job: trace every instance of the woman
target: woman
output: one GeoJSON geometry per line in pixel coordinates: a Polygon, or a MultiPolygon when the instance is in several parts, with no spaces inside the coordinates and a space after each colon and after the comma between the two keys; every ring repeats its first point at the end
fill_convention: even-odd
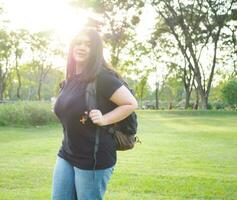
{"type": "Polygon", "coordinates": [[[53,174],[52,200],[90,200],[103,199],[107,184],[113,172],[116,162],[116,151],[115,142],[112,135],[106,132],[106,129],[101,129],[99,136],[99,145],[96,154],[96,162],[93,155],[95,143],[95,134],[97,126],[106,126],[122,120],[134,111],[137,107],[137,101],[131,93],[126,87],[118,74],[105,63],[103,55],[103,45],[100,35],[94,30],[89,28],[85,28],[77,34],[71,43],[68,55],[66,74],[65,80],[60,84],[62,87],[54,106],[54,112],[62,124],[64,136],[61,147],[58,152],[53,174]],[[97,92],[100,101],[98,109],[86,110],[85,95],[85,90],[87,83],[94,80],[97,77],[97,92]],[[88,114],[88,120],[82,120],[85,114],[88,114]]]}

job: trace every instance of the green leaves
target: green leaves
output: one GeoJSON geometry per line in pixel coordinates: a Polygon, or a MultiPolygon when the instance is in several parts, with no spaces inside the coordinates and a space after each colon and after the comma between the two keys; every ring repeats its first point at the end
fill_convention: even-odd
{"type": "Polygon", "coordinates": [[[222,95],[224,100],[230,105],[236,108],[237,106],[237,79],[233,79],[233,80],[228,81],[224,86],[222,90],[222,95]]]}

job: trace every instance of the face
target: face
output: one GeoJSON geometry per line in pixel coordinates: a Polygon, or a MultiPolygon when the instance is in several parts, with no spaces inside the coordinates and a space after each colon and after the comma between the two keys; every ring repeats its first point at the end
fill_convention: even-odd
{"type": "Polygon", "coordinates": [[[91,43],[89,37],[87,35],[83,34],[80,34],[75,40],[73,50],[73,57],[76,62],[81,63],[86,63],[88,61],[89,57],[91,43]]]}

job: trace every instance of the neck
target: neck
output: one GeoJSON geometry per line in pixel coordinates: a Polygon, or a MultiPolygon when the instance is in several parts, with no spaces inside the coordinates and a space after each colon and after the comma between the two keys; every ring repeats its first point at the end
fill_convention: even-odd
{"type": "Polygon", "coordinates": [[[78,74],[82,73],[82,72],[86,66],[86,63],[76,63],[76,74],[78,74]]]}

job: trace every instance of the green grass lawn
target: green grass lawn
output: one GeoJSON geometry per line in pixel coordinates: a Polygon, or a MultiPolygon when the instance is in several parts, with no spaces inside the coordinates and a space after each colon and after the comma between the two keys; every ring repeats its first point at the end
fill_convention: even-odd
{"type": "MultiPolygon", "coordinates": [[[[181,111],[137,111],[139,122],[138,135],[142,141],[142,144],[137,144],[134,150],[123,152],[118,152],[118,159],[116,167],[108,186],[105,197],[106,200],[152,200],[165,199],[169,200],[178,199],[218,199],[232,200],[237,199],[237,113],[229,112],[203,112],[181,111]]],[[[52,174],[57,152],[61,144],[62,136],[62,130],[60,124],[41,127],[24,128],[6,127],[0,127],[0,200],[16,200],[45,200],[50,199],[51,192],[52,174]]]]}

